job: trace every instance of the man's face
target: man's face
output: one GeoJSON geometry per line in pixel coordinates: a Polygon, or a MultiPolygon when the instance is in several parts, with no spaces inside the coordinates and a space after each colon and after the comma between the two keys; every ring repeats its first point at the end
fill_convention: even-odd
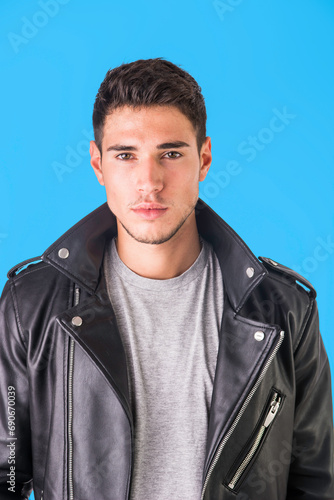
{"type": "Polygon", "coordinates": [[[118,235],[124,231],[138,242],[150,244],[160,244],[185,232],[189,224],[195,224],[194,208],[198,198],[198,182],[204,180],[212,160],[210,137],[206,137],[199,156],[197,147],[195,130],[188,118],[175,107],[162,106],[146,107],[136,109],[126,106],[117,109],[107,116],[105,124],[102,145],[102,159],[95,142],[91,140],[91,162],[99,182],[105,186],[108,204],[117,219],[118,235]]]}

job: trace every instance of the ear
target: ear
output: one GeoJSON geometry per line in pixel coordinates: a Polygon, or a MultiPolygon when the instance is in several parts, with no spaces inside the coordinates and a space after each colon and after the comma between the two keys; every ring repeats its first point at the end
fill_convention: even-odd
{"type": "Polygon", "coordinates": [[[96,141],[90,141],[90,154],[91,158],[90,162],[92,166],[99,183],[104,186],[104,182],[102,168],[102,161],[100,152],[95,142],[96,141]]]}
{"type": "Polygon", "coordinates": [[[202,146],[200,154],[200,162],[201,166],[199,174],[199,181],[204,181],[205,178],[212,162],[211,145],[211,138],[207,136],[202,146]]]}

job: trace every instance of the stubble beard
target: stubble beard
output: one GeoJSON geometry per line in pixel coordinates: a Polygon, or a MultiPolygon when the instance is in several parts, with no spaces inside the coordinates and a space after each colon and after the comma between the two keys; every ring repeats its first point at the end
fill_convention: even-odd
{"type": "Polygon", "coordinates": [[[198,196],[189,209],[179,222],[176,227],[172,228],[168,234],[158,238],[150,237],[142,237],[138,236],[131,231],[126,227],[120,219],[117,219],[127,233],[135,240],[138,242],[147,244],[156,245],[162,244],[170,240],[181,228],[189,217],[193,212],[196,206],[198,200],[198,196]]]}

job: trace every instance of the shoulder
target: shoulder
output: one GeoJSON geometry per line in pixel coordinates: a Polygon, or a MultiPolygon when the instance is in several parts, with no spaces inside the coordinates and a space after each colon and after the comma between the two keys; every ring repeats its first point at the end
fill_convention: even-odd
{"type": "Polygon", "coordinates": [[[36,318],[47,311],[50,316],[67,308],[70,293],[72,285],[69,279],[57,269],[48,263],[42,261],[40,257],[36,257],[23,261],[10,269],[7,274],[8,279],[2,293],[1,298],[2,306],[10,309],[14,309],[18,321],[23,324],[31,324],[32,318],[36,318]]]}
{"type": "Polygon", "coordinates": [[[12,267],[7,273],[8,280],[6,284],[8,286],[12,286],[16,289],[24,290],[28,293],[33,289],[39,286],[41,291],[53,287],[56,283],[67,278],[54,267],[46,262],[42,261],[41,257],[35,257],[24,260],[12,267]]]}
{"type": "Polygon", "coordinates": [[[315,289],[312,284],[301,275],[292,269],[281,264],[277,262],[270,258],[260,256],[259,259],[265,266],[267,270],[270,277],[275,279],[281,281],[283,286],[285,285],[298,291],[303,293],[303,290],[306,290],[307,294],[310,298],[315,298],[317,294],[315,289]]]}
{"type": "Polygon", "coordinates": [[[265,267],[266,273],[262,280],[252,291],[242,309],[242,314],[253,320],[277,325],[289,335],[295,348],[298,344],[308,324],[317,313],[316,292],[313,286],[302,276],[293,270],[269,258],[259,257],[259,259],[265,267]]]}
{"type": "Polygon", "coordinates": [[[14,279],[22,269],[27,268],[25,269],[32,268],[33,266],[33,262],[41,261],[41,257],[34,257],[25,260],[17,264],[10,269],[7,273],[7,278],[10,279],[14,279]]]}

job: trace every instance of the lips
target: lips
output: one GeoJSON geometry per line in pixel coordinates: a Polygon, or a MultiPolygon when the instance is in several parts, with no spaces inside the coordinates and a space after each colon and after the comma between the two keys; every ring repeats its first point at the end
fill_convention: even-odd
{"type": "Polygon", "coordinates": [[[159,204],[155,203],[141,203],[134,207],[133,206],[133,210],[143,209],[147,210],[156,209],[165,209],[167,208],[159,204]]]}
{"type": "Polygon", "coordinates": [[[164,214],[165,214],[168,209],[167,207],[162,207],[161,205],[153,204],[142,204],[137,207],[132,209],[136,215],[140,217],[148,220],[152,220],[160,217],[164,214]]]}

